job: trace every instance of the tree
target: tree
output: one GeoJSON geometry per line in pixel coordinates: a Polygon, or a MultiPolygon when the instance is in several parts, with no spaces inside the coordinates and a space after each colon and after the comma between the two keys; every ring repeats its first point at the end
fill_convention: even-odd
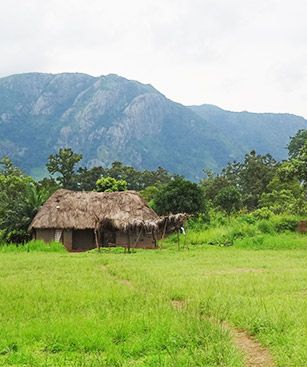
{"type": "Polygon", "coordinates": [[[205,171],[205,173],[207,177],[202,180],[200,184],[204,192],[205,199],[213,205],[216,197],[220,191],[232,185],[232,183],[229,179],[229,178],[222,174],[221,175],[217,175],[215,174],[211,171],[205,171]]]}
{"type": "Polygon", "coordinates": [[[107,176],[106,173],[106,169],[102,167],[94,167],[90,169],[89,169],[85,167],[80,167],[76,176],[77,186],[78,190],[91,191],[96,189],[96,184],[97,180],[103,176],[107,176]]]}
{"type": "Polygon", "coordinates": [[[173,180],[167,184],[163,186],[155,196],[155,207],[156,211],[160,214],[178,213],[183,212],[193,214],[206,212],[205,203],[203,192],[200,186],[185,179],[180,177],[178,177],[173,180]]]}
{"type": "Polygon", "coordinates": [[[109,176],[114,178],[118,180],[123,180],[127,181],[129,191],[130,190],[135,190],[139,191],[144,189],[145,187],[154,185],[155,186],[168,183],[174,176],[164,169],[160,167],[154,171],[147,170],[141,171],[137,170],[133,167],[124,165],[123,162],[115,161],[110,168],[105,169],[105,173],[104,176],[109,176]]]}
{"type": "Polygon", "coordinates": [[[77,163],[82,159],[82,155],[75,153],[69,148],[60,148],[58,153],[49,156],[46,166],[48,170],[51,174],[55,174],[59,173],[61,176],[57,177],[56,179],[59,183],[61,187],[68,189],[74,189],[76,185],[75,180],[75,174],[74,169],[77,163]]]}
{"type": "Polygon", "coordinates": [[[306,130],[300,130],[295,137],[291,138],[289,145],[289,155],[291,158],[279,165],[272,179],[268,185],[266,192],[263,192],[259,203],[260,207],[267,207],[273,212],[278,214],[287,212],[302,215],[306,214],[307,208],[307,187],[306,183],[307,179],[307,137],[306,130]]]}
{"type": "Polygon", "coordinates": [[[232,182],[235,187],[241,192],[243,203],[249,210],[254,210],[258,205],[261,194],[267,191],[267,186],[274,176],[278,165],[277,163],[270,154],[262,155],[257,155],[255,151],[251,151],[250,153],[245,155],[245,160],[241,163],[234,162],[233,164],[229,164],[222,173],[229,182],[232,182]]]}
{"type": "Polygon", "coordinates": [[[97,180],[102,177],[111,177],[117,180],[125,180],[127,183],[127,189],[140,191],[149,186],[159,186],[168,183],[174,176],[161,167],[154,171],[147,170],[141,171],[138,170],[133,167],[125,165],[121,162],[115,160],[109,168],[101,167],[94,167],[90,169],[83,167],[79,168],[78,172],[74,177],[74,185],[76,185],[76,189],[90,191],[95,189],[97,180]]]}
{"type": "Polygon", "coordinates": [[[240,193],[238,189],[233,186],[229,186],[222,189],[221,189],[215,198],[214,203],[223,210],[229,215],[233,212],[239,210],[241,206],[241,200],[242,198],[240,193]]]}
{"type": "Polygon", "coordinates": [[[23,173],[20,169],[15,166],[14,165],[10,158],[6,156],[4,156],[0,161],[0,174],[6,176],[12,175],[17,176],[22,176],[23,174],[23,173]]]}
{"type": "Polygon", "coordinates": [[[296,178],[300,181],[302,186],[307,187],[307,140],[302,147],[300,149],[295,155],[296,156],[292,158],[282,164],[280,168],[280,174],[283,176],[284,180],[289,180],[295,178],[296,178]]]}
{"type": "Polygon", "coordinates": [[[306,143],[307,141],[307,130],[302,129],[297,132],[297,134],[293,137],[291,137],[288,147],[288,151],[290,159],[291,158],[295,158],[299,155],[300,151],[306,143]]]}
{"type": "Polygon", "coordinates": [[[30,239],[30,235],[27,230],[30,223],[40,207],[49,196],[49,192],[39,184],[35,182],[32,178],[27,176],[18,168],[14,166],[12,162],[8,157],[5,157],[0,160],[0,231],[3,239],[7,242],[24,242],[30,239]]]}
{"type": "Polygon", "coordinates": [[[290,168],[295,176],[300,180],[305,187],[307,186],[307,139],[304,144],[300,149],[296,156],[291,160],[290,161],[290,168]]]}
{"type": "Polygon", "coordinates": [[[273,213],[278,214],[290,213],[293,214],[306,215],[307,211],[307,202],[304,196],[304,192],[301,190],[300,194],[294,195],[293,191],[285,189],[278,191],[274,190],[269,193],[263,193],[260,200],[260,207],[265,207],[272,211],[273,213]]]}
{"type": "Polygon", "coordinates": [[[53,193],[59,189],[59,186],[57,182],[53,178],[49,177],[49,178],[46,177],[41,180],[37,182],[37,187],[38,189],[47,193],[48,193],[48,197],[52,195],[53,193]]]}
{"type": "Polygon", "coordinates": [[[148,186],[143,190],[140,193],[141,195],[149,205],[150,207],[154,207],[155,203],[154,202],[155,198],[159,191],[159,188],[155,186],[151,185],[153,186],[148,186]]]}
{"type": "Polygon", "coordinates": [[[30,239],[30,235],[27,230],[33,218],[42,204],[43,204],[48,197],[48,193],[45,191],[40,189],[30,177],[24,176],[6,175],[8,176],[0,175],[0,230],[5,241],[10,242],[24,242],[30,239]]]}
{"type": "Polygon", "coordinates": [[[106,192],[125,191],[127,188],[127,182],[124,180],[117,180],[112,177],[103,177],[99,179],[98,179],[96,183],[96,191],[101,192],[106,192]]]}

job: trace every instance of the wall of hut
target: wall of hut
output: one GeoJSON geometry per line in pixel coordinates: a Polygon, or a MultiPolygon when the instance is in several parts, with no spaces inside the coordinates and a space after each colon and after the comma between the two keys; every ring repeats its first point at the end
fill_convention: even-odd
{"type": "Polygon", "coordinates": [[[47,243],[51,242],[55,240],[55,230],[53,229],[37,229],[33,231],[33,239],[37,240],[41,240],[47,243]]]}
{"type": "MultiPolygon", "coordinates": [[[[152,233],[144,233],[144,232],[139,235],[135,232],[130,233],[130,245],[131,247],[142,248],[155,248],[157,244],[152,235],[152,233]]],[[[119,246],[126,246],[129,242],[129,237],[127,233],[123,232],[117,232],[116,235],[116,245],[119,246]]]]}
{"type": "MultiPolygon", "coordinates": [[[[93,229],[81,230],[75,230],[67,229],[63,230],[49,229],[35,229],[33,232],[33,239],[41,240],[47,243],[57,240],[62,243],[68,251],[84,251],[96,248],[96,243],[93,229]]],[[[105,231],[100,234],[100,247],[117,246],[128,246],[129,242],[129,237],[128,233],[122,232],[117,232],[105,231]]],[[[137,248],[155,248],[157,244],[151,232],[142,231],[140,235],[135,232],[130,232],[130,246],[137,248]]]]}

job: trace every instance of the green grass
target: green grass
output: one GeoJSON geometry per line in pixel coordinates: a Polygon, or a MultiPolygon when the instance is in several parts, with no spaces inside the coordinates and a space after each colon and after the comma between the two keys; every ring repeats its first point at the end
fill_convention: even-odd
{"type": "MultiPolygon", "coordinates": [[[[50,245],[48,254],[40,244],[31,243],[27,251],[11,246],[0,248],[0,366],[183,366],[244,366],[242,355],[235,347],[228,332],[212,320],[224,320],[236,327],[245,329],[270,350],[278,366],[306,366],[307,362],[307,237],[293,233],[277,234],[257,234],[245,239],[239,238],[235,240],[234,246],[226,247],[199,245],[178,252],[170,237],[163,250],[139,250],[132,254],[124,254],[122,250],[70,254],[62,251],[55,245],[50,245]]],[[[202,235],[209,239],[217,233],[211,232],[202,235]]],[[[192,239],[195,234],[192,230],[188,235],[192,239]]]]}
{"type": "Polygon", "coordinates": [[[30,241],[29,243],[23,244],[0,244],[0,253],[4,253],[17,252],[15,253],[24,252],[38,252],[36,251],[45,252],[66,252],[65,248],[59,243],[57,242],[53,242],[46,244],[45,242],[41,241],[30,241]]]}

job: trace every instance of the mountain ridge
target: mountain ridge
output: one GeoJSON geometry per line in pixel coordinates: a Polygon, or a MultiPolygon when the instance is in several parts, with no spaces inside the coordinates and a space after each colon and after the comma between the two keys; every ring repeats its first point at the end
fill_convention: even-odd
{"type": "Polygon", "coordinates": [[[141,169],[153,169],[160,165],[171,171],[196,180],[202,176],[202,169],[209,168],[219,171],[228,161],[242,159],[245,153],[254,148],[260,153],[270,153],[278,159],[286,158],[285,147],[289,139],[299,128],[307,128],[307,121],[300,116],[285,114],[237,112],[227,111],[213,105],[185,106],[169,99],[151,85],[138,82],[113,74],[96,77],[82,73],[26,73],[0,78],[0,155],[10,155],[14,162],[33,175],[38,176],[43,174],[42,169],[49,155],[61,147],[65,146],[83,154],[84,162],[87,166],[108,165],[117,159],[141,169]]]}

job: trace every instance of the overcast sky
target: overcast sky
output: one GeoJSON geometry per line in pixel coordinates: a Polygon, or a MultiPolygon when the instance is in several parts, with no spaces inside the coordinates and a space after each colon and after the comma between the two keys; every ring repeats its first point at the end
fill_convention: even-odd
{"type": "Polygon", "coordinates": [[[168,97],[184,104],[212,103],[230,110],[246,110],[260,112],[288,112],[307,116],[307,0],[301,0],[86,0],[0,0],[0,76],[31,71],[50,72],[82,72],[97,76],[114,73],[146,83],[150,83],[168,97]]]}

